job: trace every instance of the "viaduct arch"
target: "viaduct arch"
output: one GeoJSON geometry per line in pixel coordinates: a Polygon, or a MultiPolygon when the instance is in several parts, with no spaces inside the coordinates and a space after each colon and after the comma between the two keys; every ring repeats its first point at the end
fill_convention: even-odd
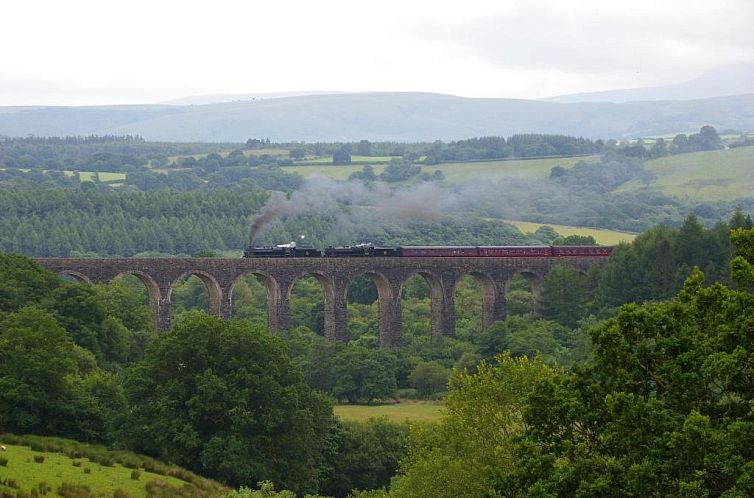
{"type": "Polygon", "coordinates": [[[480,281],[482,292],[482,324],[486,327],[506,316],[506,294],[512,278],[523,274],[531,283],[536,307],[542,282],[552,267],[559,264],[571,267],[580,272],[586,272],[590,266],[604,263],[608,258],[598,256],[593,257],[451,258],[429,257],[403,258],[142,258],[85,259],[81,258],[37,258],[40,265],[53,272],[72,277],[82,282],[105,283],[125,275],[135,275],[146,285],[156,329],[169,331],[171,324],[171,292],[177,282],[189,275],[197,275],[206,286],[210,300],[209,313],[225,318],[231,318],[233,288],[243,275],[253,274],[262,278],[267,290],[268,327],[273,331],[284,332],[290,328],[290,294],[295,283],[301,276],[314,275],[323,288],[325,312],[325,335],[331,341],[348,341],[347,294],[350,283],[362,274],[371,279],[377,287],[379,304],[379,342],[382,347],[400,346],[402,342],[401,293],[404,284],[414,273],[422,276],[429,282],[431,307],[431,329],[433,337],[455,335],[454,293],[458,282],[467,274],[480,281]]]}

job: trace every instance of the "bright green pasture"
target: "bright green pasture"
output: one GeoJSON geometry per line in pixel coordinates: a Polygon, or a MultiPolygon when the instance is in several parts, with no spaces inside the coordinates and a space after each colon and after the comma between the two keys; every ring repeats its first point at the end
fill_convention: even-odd
{"type": "Polygon", "coordinates": [[[428,421],[432,422],[440,419],[442,412],[443,404],[438,402],[426,401],[403,401],[399,403],[387,405],[338,405],[334,407],[334,411],[337,416],[343,420],[348,421],[365,421],[371,418],[385,417],[391,421],[395,422],[414,421],[428,421]]]}
{"type": "MultiPolygon", "coordinates": [[[[354,163],[387,163],[394,157],[388,156],[368,156],[352,155],[350,160],[354,163]]],[[[296,164],[332,164],[332,158],[331,154],[326,156],[320,156],[304,159],[296,164]]]]}
{"type": "MultiPolygon", "coordinates": [[[[458,163],[447,163],[435,165],[422,165],[422,171],[431,173],[439,169],[450,183],[462,183],[466,181],[479,179],[494,180],[503,178],[536,179],[543,179],[549,176],[551,168],[555,166],[571,167],[580,161],[595,161],[597,156],[586,156],[588,157],[554,158],[523,160],[493,161],[458,163]]],[[[362,165],[295,165],[282,168],[287,171],[294,171],[306,176],[317,174],[342,180],[347,179],[351,173],[362,170],[362,165]]],[[[374,165],[374,174],[379,174],[384,170],[384,165],[374,165]]]]}
{"type": "Polygon", "coordinates": [[[100,182],[124,181],[127,175],[126,173],[108,172],[79,172],[79,179],[82,181],[93,181],[98,175],[100,182]]]}
{"type": "MultiPolygon", "coordinates": [[[[247,157],[252,156],[270,155],[271,156],[288,156],[289,149],[282,148],[268,147],[269,148],[253,149],[246,149],[242,150],[244,155],[247,157]]],[[[210,153],[198,153],[200,154],[195,154],[179,156],[169,156],[168,159],[169,163],[174,164],[178,161],[185,158],[192,157],[197,160],[206,157],[210,153]]],[[[227,157],[232,150],[216,152],[223,157],[227,157]]]]}
{"type": "MultiPolygon", "coordinates": [[[[8,459],[7,466],[0,466],[0,480],[15,479],[21,491],[29,492],[33,488],[37,488],[40,482],[46,482],[52,489],[51,495],[57,496],[56,489],[63,483],[86,485],[95,493],[107,493],[110,497],[115,490],[120,489],[135,497],[147,497],[145,486],[150,481],[162,481],[177,488],[181,487],[186,483],[176,478],[150,473],[142,470],[138,480],[131,479],[132,470],[116,464],[111,467],[104,467],[85,458],[75,460],[82,462],[80,467],[73,466],[74,460],[62,454],[46,452],[36,452],[25,446],[6,445],[8,450],[0,454],[0,457],[8,459]],[[35,463],[34,456],[45,456],[43,463],[35,463]],[[88,475],[84,471],[85,467],[92,470],[88,475]]],[[[0,484],[0,491],[15,491],[0,484]]]]}
{"type": "MultiPolygon", "coordinates": [[[[616,245],[621,242],[631,242],[637,235],[633,233],[617,231],[605,229],[568,226],[564,225],[546,224],[563,236],[575,235],[592,236],[599,245],[616,245]]],[[[532,233],[545,224],[521,221],[504,220],[515,226],[523,233],[532,233]]]]}
{"type": "MultiPolygon", "coordinates": [[[[303,165],[285,166],[281,168],[287,172],[296,172],[305,176],[316,175],[324,176],[340,180],[346,180],[353,172],[362,170],[362,165],[338,165],[324,164],[322,165],[303,165]]],[[[373,167],[375,174],[380,174],[383,170],[385,166],[377,165],[373,167]]]]}
{"type": "MultiPolygon", "coordinates": [[[[99,178],[101,182],[121,181],[125,180],[127,173],[110,172],[102,172],[80,171],[78,173],[80,181],[93,181],[97,174],[99,178]]],[[[44,172],[57,171],[62,172],[66,177],[71,177],[77,174],[77,172],[70,170],[41,170],[44,172]]],[[[18,170],[25,172],[30,172],[32,169],[25,168],[21,168],[18,170]]],[[[1,170],[6,168],[0,168],[1,170]]]]}
{"type": "MultiPolygon", "coordinates": [[[[652,185],[669,195],[701,201],[728,201],[754,195],[754,147],[740,147],[740,148],[680,154],[647,161],[645,166],[656,175],[657,179],[652,185]]],[[[628,190],[642,187],[639,183],[631,182],[618,190],[628,190]]]]}

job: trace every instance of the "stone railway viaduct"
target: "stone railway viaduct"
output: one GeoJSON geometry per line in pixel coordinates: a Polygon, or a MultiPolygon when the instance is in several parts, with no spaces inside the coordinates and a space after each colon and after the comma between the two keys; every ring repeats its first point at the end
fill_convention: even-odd
{"type": "Polygon", "coordinates": [[[482,291],[482,323],[485,327],[506,316],[506,293],[513,278],[519,275],[526,277],[531,285],[535,307],[539,301],[542,282],[552,267],[558,263],[585,273],[590,266],[606,262],[606,257],[492,258],[435,257],[417,258],[385,257],[360,258],[145,258],[95,259],[41,258],[36,260],[46,269],[82,282],[105,283],[126,275],[134,275],[142,281],[148,290],[150,305],[157,329],[169,331],[171,319],[171,291],[186,276],[195,275],[202,280],[208,291],[210,313],[225,318],[231,318],[233,287],[244,275],[257,275],[266,285],[268,325],[271,331],[286,332],[290,325],[290,301],[292,288],[298,279],[310,275],[316,277],[324,291],[325,335],[331,341],[347,341],[349,336],[347,325],[347,293],[350,282],[363,274],[377,285],[379,305],[379,342],[382,347],[400,346],[402,342],[401,294],[404,283],[416,273],[425,278],[430,288],[431,314],[432,337],[453,336],[455,331],[454,294],[457,282],[467,274],[479,280],[482,291]]]}

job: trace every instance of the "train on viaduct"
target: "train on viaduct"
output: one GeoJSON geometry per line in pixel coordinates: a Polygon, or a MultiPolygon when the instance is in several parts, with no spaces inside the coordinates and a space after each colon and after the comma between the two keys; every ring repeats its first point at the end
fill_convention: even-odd
{"type": "Polygon", "coordinates": [[[506,295],[512,279],[521,274],[530,282],[536,309],[544,279],[554,265],[566,265],[584,274],[593,265],[604,263],[608,258],[603,254],[587,256],[559,256],[487,258],[477,257],[348,258],[344,257],[300,258],[105,258],[101,259],[65,258],[37,258],[38,262],[46,269],[82,282],[105,283],[126,275],[134,275],[142,281],[148,290],[150,306],[157,330],[169,330],[171,322],[171,293],[173,288],[187,276],[194,275],[201,279],[209,293],[209,313],[225,318],[231,318],[233,288],[243,276],[251,274],[260,278],[266,286],[268,327],[271,331],[286,332],[290,325],[290,302],[292,289],[298,279],[313,275],[321,284],[324,296],[324,326],[326,338],[333,341],[347,341],[349,336],[347,321],[347,295],[349,284],[363,274],[374,282],[378,291],[379,311],[379,344],[384,347],[393,347],[402,345],[401,292],[406,281],[415,274],[423,276],[429,284],[431,308],[431,332],[433,337],[453,336],[455,332],[454,294],[457,283],[468,274],[479,280],[482,291],[482,324],[486,327],[506,316],[506,295]]]}

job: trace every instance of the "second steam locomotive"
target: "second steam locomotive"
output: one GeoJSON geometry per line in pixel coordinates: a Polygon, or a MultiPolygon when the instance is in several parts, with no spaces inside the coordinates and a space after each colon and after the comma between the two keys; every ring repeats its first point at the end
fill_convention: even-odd
{"type": "Polygon", "coordinates": [[[372,244],[361,244],[350,246],[328,247],[323,251],[310,247],[298,247],[295,242],[267,247],[258,247],[250,246],[244,252],[244,258],[324,257],[461,257],[507,258],[534,257],[608,257],[612,252],[612,246],[455,246],[402,246],[390,247],[376,246],[372,244]]]}

